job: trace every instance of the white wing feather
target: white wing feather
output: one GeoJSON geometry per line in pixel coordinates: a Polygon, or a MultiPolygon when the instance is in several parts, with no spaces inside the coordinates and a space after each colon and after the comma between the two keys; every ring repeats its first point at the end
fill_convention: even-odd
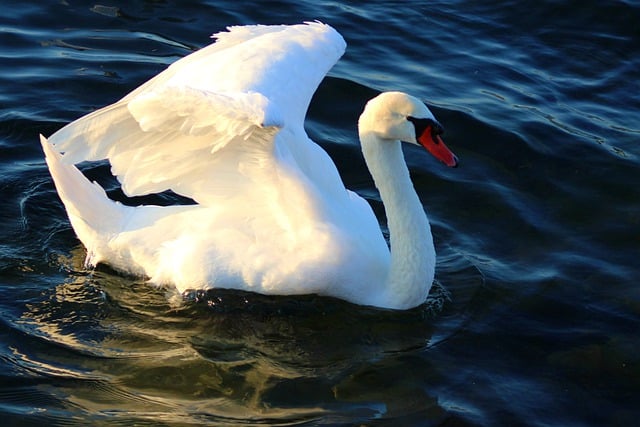
{"type": "MultiPolygon", "coordinates": [[[[344,52],[345,42],[335,30],[321,22],[294,26],[264,26],[230,27],[228,32],[215,35],[217,42],[172,64],[169,68],[116,103],[88,115],[64,127],[48,139],[63,154],[63,161],[70,163],[108,159],[126,194],[132,196],[160,192],[170,189],[206,205],[230,196],[240,186],[263,179],[264,169],[272,166],[277,157],[294,159],[291,163],[313,182],[326,183],[324,161],[331,162],[326,155],[318,155],[318,147],[307,138],[304,132],[303,123],[310,100],[322,78],[344,52]],[[297,138],[275,136],[285,128],[297,138]],[[304,161],[311,159],[321,164],[304,161]]],[[[333,173],[332,164],[327,168],[333,173]]]]}

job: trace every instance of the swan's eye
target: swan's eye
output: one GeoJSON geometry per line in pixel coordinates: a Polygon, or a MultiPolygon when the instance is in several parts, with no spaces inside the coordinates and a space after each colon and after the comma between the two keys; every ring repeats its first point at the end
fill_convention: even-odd
{"type": "Polygon", "coordinates": [[[439,141],[439,138],[435,138],[444,133],[444,129],[440,123],[433,119],[429,118],[415,118],[408,115],[407,120],[413,123],[415,129],[416,139],[419,139],[422,134],[429,128],[433,140],[436,145],[439,141]]]}

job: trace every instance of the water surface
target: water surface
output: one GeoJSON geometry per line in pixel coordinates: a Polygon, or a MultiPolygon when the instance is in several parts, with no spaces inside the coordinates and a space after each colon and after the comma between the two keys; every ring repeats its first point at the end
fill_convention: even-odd
{"type": "MultiPolygon", "coordinates": [[[[6,6],[0,21],[0,196],[2,200],[0,240],[0,412],[7,425],[403,425],[631,425],[637,422],[640,385],[640,269],[637,264],[640,242],[640,145],[640,33],[640,7],[632,2],[483,1],[254,2],[168,1],[120,2],[22,2],[6,6]],[[319,297],[269,297],[226,291],[190,295],[186,299],[102,267],[90,272],[81,268],[85,253],[72,231],[44,164],[37,134],[50,135],[66,123],[118,99],[174,61],[209,43],[209,35],[230,25],[292,23],[315,19],[334,25],[347,39],[348,51],[319,89],[309,112],[307,132],[333,156],[346,184],[371,202],[384,228],[384,210],[359,153],[355,123],[365,101],[381,90],[405,90],[425,100],[446,128],[445,139],[461,160],[459,169],[446,169],[420,150],[405,149],[412,177],[431,220],[438,252],[437,283],[427,304],[409,312],[389,312],[319,297]]],[[[95,164],[85,171],[95,178],[108,178],[107,166],[95,164]]]]}

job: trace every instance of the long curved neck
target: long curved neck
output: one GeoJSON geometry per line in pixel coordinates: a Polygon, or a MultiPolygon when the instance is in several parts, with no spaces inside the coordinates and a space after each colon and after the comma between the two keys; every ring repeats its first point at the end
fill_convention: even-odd
{"type": "Polygon", "coordinates": [[[380,194],[386,212],[390,237],[391,259],[387,285],[388,294],[382,297],[388,302],[393,301],[394,308],[409,308],[421,303],[426,299],[433,281],[435,264],[435,252],[429,222],[411,181],[399,141],[383,141],[372,132],[361,131],[360,136],[364,158],[380,194]]]}

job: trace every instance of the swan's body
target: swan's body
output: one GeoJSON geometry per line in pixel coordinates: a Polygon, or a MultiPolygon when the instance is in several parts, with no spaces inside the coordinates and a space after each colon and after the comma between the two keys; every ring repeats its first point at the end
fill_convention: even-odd
{"type": "Polygon", "coordinates": [[[328,25],[313,23],[303,25],[234,27],[216,36],[219,41],[180,60],[118,102],[75,121],[42,142],[53,179],[78,237],[86,247],[88,264],[103,262],[125,272],[147,276],[154,283],[175,285],[181,293],[187,289],[234,288],[269,294],[325,294],[360,304],[401,309],[417,306],[425,301],[434,277],[435,255],[429,223],[411,183],[398,141],[436,143],[430,150],[452,167],[456,161],[436,134],[437,123],[425,105],[404,93],[385,93],[369,103],[359,122],[363,152],[387,210],[391,244],[390,253],[371,208],[362,198],[346,190],[330,157],[305,134],[303,122],[310,99],[322,78],[344,52],[345,44],[341,36],[328,25]],[[196,205],[127,207],[110,200],[100,186],[87,180],[73,164],[83,161],[107,159],[128,197],[171,190],[197,201],[196,205]]]}

